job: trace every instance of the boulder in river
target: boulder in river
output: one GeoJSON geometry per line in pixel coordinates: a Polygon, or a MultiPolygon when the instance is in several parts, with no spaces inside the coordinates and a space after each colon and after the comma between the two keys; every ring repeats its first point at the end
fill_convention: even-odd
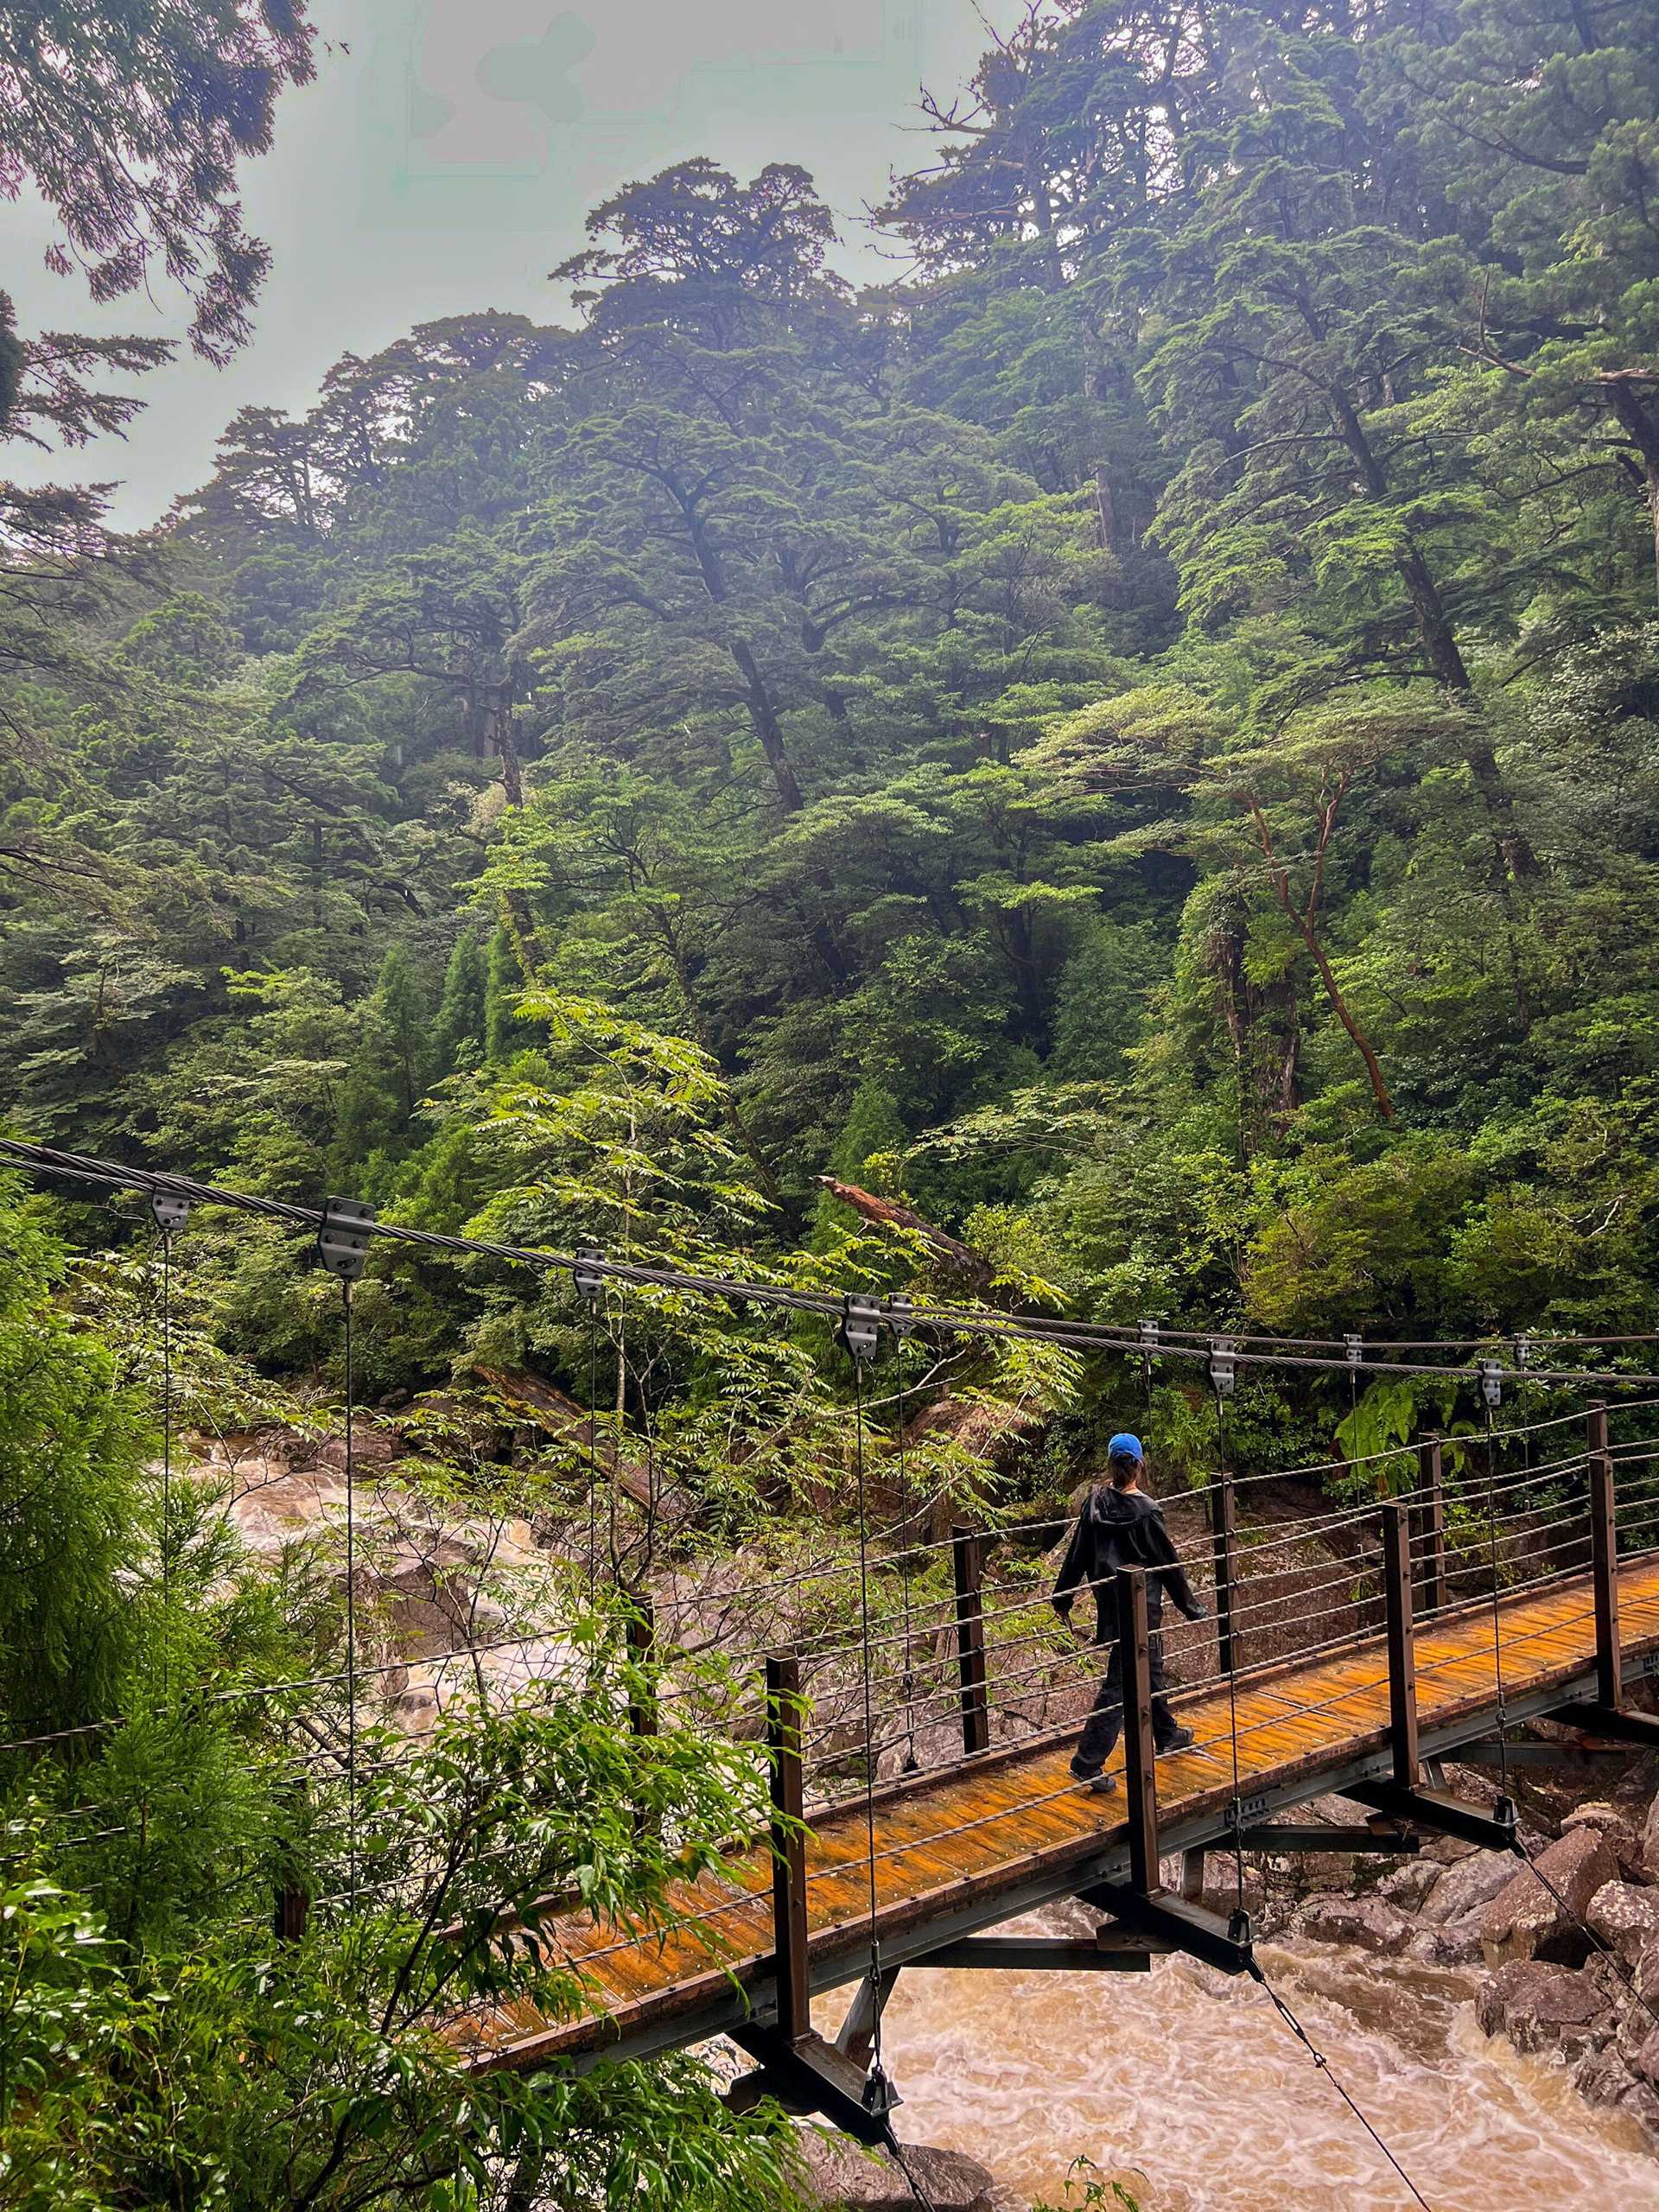
{"type": "MultiPolygon", "coordinates": [[[[844,2212],[914,2212],[918,2200],[901,2169],[887,2153],[868,2152],[845,2138],[804,2129],[798,2145],[805,2160],[810,2193],[824,2207],[844,2212]]],[[[963,2154],[926,2145],[905,2145],[905,2161],[926,2197],[941,2212],[999,2212],[1009,2201],[987,2168],[963,2154]]]]}
{"type": "Polygon", "coordinates": [[[1591,1929],[1629,1966],[1635,1966],[1649,1942],[1659,1936],[1659,1891],[1620,1880],[1608,1883],[1594,1894],[1585,1915],[1591,1929]]]}
{"type": "Polygon", "coordinates": [[[1611,2042],[1614,2024],[1602,1978],[1590,1972],[1561,1967],[1533,1958],[1521,1958],[1503,1966],[1481,1992],[1477,2005],[1478,2024],[1486,2034],[1504,2033],[1517,2050],[1527,2053],[1548,2053],[1573,2062],[1611,2042]]]}
{"type": "Polygon", "coordinates": [[[1405,1913],[1376,1893],[1357,1895],[1323,1893],[1306,1899],[1297,1912],[1294,1924],[1297,1933],[1317,1941],[1376,1954],[1394,1955],[1404,1952],[1414,1931],[1412,1923],[1405,1913]]]}
{"type": "Polygon", "coordinates": [[[1595,1828],[1583,1827],[1570,1831],[1544,1850],[1537,1860],[1538,1875],[1522,1867],[1485,1907],[1480,1924],[1481,1948],[1489,1965],[1497,1967],[1516,1960],[1540,1959],[1566,1964],[1580,1964],[1592,1947],[1578,1924],[1598,1891],[1618,1877],[1611,1851],[1595,1828]],[[1537,1877],[1541,1874],[1560,1895],[1560,1903],[1537,1877]]]}
{"type": "MultiPolygon", "coordinates": [[[[1573,2085],[1590,2104],[1613,2108],[1642,2127],[1650,2146],[1659,2150],[1659,2093],[1650,2072],[1637,2073],[1628,2058],[1611,2044],[1591,2051],[1581,2060],[1573,2073],[1573,2085]]],[[[1643,2068],[1659,2068],[1659,2030],[1649,2038],[1654,2047],[1650,2056],[1640,2052],[1643,2068]]]]}
{"type": "Polygon", "coordinates": [[[1641,1880],[1643,1871],[1643,1846],[1638,1825],[1618,1808],[1605,1802],[1592,1802],[1578,1807],[1565,1816],[1560,1824],[1563,1835],[1581,1827],[1592,1828],[1602,1836],[1615,1860],[1620,1873],[1626,1881],[1641,1880]]]}

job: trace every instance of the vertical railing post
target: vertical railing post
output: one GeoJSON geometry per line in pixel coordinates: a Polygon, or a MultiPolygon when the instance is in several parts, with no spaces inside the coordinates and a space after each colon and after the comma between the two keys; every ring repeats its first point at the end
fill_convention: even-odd
{"type": "Polygon", "coordinates": [[[1123,1713],[1131,1887],[1142,1895],[1156,1895],[1161,1888],[1155,1785],[1155,1747],[1152,1720],[1151,1659],[1145,1569],[1121,1569],[1116,1577],[1118,1651],[1123,1713]]]}
{"type": "Polygon", "coordinates": [[[658,1733],[657,1699],[648,1676],[655,1652],[654,1612],[650,1597],[635,1593],[631,1599],[626,1624],[626,1642],[635,1675],[629,1694],[629,1719],[631,1733],[642,1739],[658,1733]]]}
{"type": "Polygon", "coordinates": [[[1223,1676],[1234,1673],[1238,1662],[1234,1609],[1236,1530],[1236,1496],[1231,1472],[1221,1469],[1211,1499],[1218,1670],[1223,1676]]]}
{"type": "Polygon", "coordinates": [[[1599,1703],[1614,1711],[1621,1708],[1624,1701],[1617,1554],[1614,1470],[1608,1446],[1607,1411],[1605,1403],[1597,1403],[1586,1410],[1586,1441],[1590,1529],[1596,1639],[1596,1662],[1599,1703]]]}
{"type": "Polygon", "coordinates": [[[1409,1518],[1406,1505],[1391,1500],[1382,1506],[1387,1637],[1393,1778],[1402,1788],[1415,1789],[1420,1780],[1409,1518]]]}
{"type": "Polygon", "coordinates": [[[1417,1508],[1421,1558],[1422,1609],[1426,1614],[1443,1610],[1448,1600],[1443,1484],[1443,1443],[1437,1433],[1421,1440],[1417,1446],[1418,1466],[1417,1508]]]}
{"type": "Polygon", "coordinates": [[[794,1654],[770,1654],[766,1662],[766,1739],[771,1773],[774,1966],[779,2030],[792,2042],[801,2042],[810,2031],[810,1993],[807,1945],[806,1869],[802,1756],[802,1708],[799,1661],[794,1654]]]}
{"type": "Polygon", "coordinates": [[[276,1892],[273,1929],[275,1941],[281,1945],[295,1943],[303,1937],[308,1924],[310,1902],[308,1893],[295,1881],[284,1876],[280,1882],[276,1892]]]}
{"type": "Polygon", "coordinates": [[[977,1532],[959,1524],[951,1532],[956,1595],[960,1699],[964,1753],[973,1755],[989,1748],[989,1723],[982,1592],[984,1540],[977,1532]]]}
{"type": "MultiPolygon", "coordinates": [[[[628,1707],[630,1732],[638,1742],[656,1736],[658,1726],[658,1707],[652,1670],[655,1652],[654,1611],[649,1595],[633,1593],[626,1622],[626,1643],[632,1664],[628,1707]]],[[[636,1833],[643,1833],[651,1822],[645,1806],[636,1804],[634,1816],[636,1833]]]]}
{"type": "MultiPolygon", "coordinates": [[[[299,1942],[305,1933],[310,1909],[311,1897],[300,1875],[298,1853],[292,1843],[285,1840],[281,1846],[274,1902],[273,1927],[274,1940],[281,1946],[299,1942]]],[[[283,1791],[284,1801],[293,1815],[296,1828],[304,1819],[305,1802],[302,1786],[283,1791]]]]}

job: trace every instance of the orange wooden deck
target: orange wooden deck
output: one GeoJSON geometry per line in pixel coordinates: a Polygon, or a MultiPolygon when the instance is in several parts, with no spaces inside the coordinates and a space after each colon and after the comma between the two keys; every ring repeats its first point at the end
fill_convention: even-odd
{"type": "MultiPolygon", "coordinates": [[[[1069,1776],[1070,1737],[994,1752],[877,1792],[874,1866],[877,1918],[887,1956],[897,1959],[906,1935],[945,1920],[984,1926],[1099,1875],[1100,1863],[1124,1843],[1123,1796],[1097,1796],[1069,1776]]],[[[772,1941],[771,1856],[759,1847],[737,1859],[733,1879],[688,1882],[673,1899],[678,1925],[643,1937],[576,1914],[542,1923],[543,1940],[583,1976],[591,2002],[582,2018],[555,2023],[510,2007],[453,2031],[480,2065],[526,2068],[555,2055],[667,2047],[717,2031],[722,2005],[741,2018],[751,1991],[765,2004],[772,1941]]],[[[1380,1637],[1329,1656],[1241,1678],[1237,1690],[1238,1778],[1244,1796],[1278,1806],[1321,1794],[1366,1758],[1387,1751],[1389,1694],[1384,1644],[1380,1637]]],[[[816,1982],[852,1979],[868,1955],[870,1863],[863,1798],[818,1815],[808,1847],[809,1946],[816,1982]]],[[[1592,1593],[1587,1575],[1503,1603],[1503,1677],[1509,1708],[1539,1709],[1569,1684],[1580,1688],[1595,1652],[1592,1593]]],[[[1417,1626],[1418,1712],[1425,1749],[1477,1736],[1496,1711],[1497,1691],[1490,1606],[1467,1605],[1417,1626]]],[[[1158,1762],[1159,1819],[1166,1845],[1218,1839],[1234,1793],[1233,1745],[1225,1687],[1173,1700],[1198,1739],[1194,1749],[1158,1762]]],[[[1620,1568],[1623,1646],[1627,1673],[1659,1651],[1659,1558],[1645,1557],[1620,1568]]]]}

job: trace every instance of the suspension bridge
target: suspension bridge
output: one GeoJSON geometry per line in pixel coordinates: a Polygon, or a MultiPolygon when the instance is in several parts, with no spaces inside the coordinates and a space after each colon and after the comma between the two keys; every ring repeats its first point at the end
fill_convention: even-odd
{"type": "MultiPolygon", "coordinates": [[[[948,1764],[836,1802],[831,1772],[816,1804],[799,1657],[771,1659],[766,1707],[779,1826],[721,1875],[683,1885],[669,1922],[642,1934],[572,1913],[549,1913],[537,1933],[584,1980],[590,1999],[581,2017],[549,2022],[510,2005],[457,2031],[474,2063],[516,2068],[644,2055],[728,2034],[815,2103],[801,2077],[804,2050],[847,2091],[853,2084],[811,2034],[810,1999],[844,1983],[859,1984],[836,2042],[841,2059],[866,2057],[874,2016],[901,1968],[929,1967],[1144,1972],[1154,1955],[1180,1948],[1228,1973],[1251,1968],[1249,1927],[1200,1903],[1242,1851],[1411,1854],[1434,1834],[1508,1852],[1516,1848],[1514,1809],[1464,1803],[1438,1785],[1441,1764],[1485,1747],[1522,1723],[1545,1717],[1605,1743],[1659,1746],[1659,1723],[1630,1707],[1629,1688],[1659,1672],[1659,1552],[1617,1554],[1616,1461],[1606,1446],[1605,1417],[1592,1414],[1586,1450],[1533,1478],[1560,1491],[1578,1477],[1584,1505],[1553,1519],[1549,1550],[1589,1562],[1535,1567],[1497,1598],[1447,1599],[1432,1500],[1389,1500],[1341,1518],[1344,1535],[1375,1545],[1384,1623],[1381,1634],[1345,1631],[1322,1605],[1300,1649],[1177,1694],[1173,1707],[1196,1740],[1168,1757],[1154,1756],[1144,1582],[1132,1571],[1117,1589],[1128,1723],[1113,1794],[1103,1797],[1069,1773],[1074,1728],[989,1749],[983,1624],[970,1575],[955,1639],[963,1748],[948,1764]],[[1079,1897],[1103,1921],[1092,1941],[988,1938],[983,1932],[1056,1900],[1079,1897]],[[1334,1793],[1365,1809],[1363,1822],[1298,1824],[1282,1815],[1334,1793]],[[1173,1893],[1164,1888],[1165,1863],[1179,1859],[1182,1876],[1173,1893]],[[1222,1860],[1217,1881],[1205,1883],[1205,1854],[1222,1860]]],[[[1222,1541],[1220,1634],[1241,1638],[1251,1577],[1222,1541]]],[[[958,1563],[981,1540],[955,1538],[958,1563]]]]}
{"type": "MultiPolygon", "coordinates": [[[[307,1210],[41,1147],[0,1142],[0,1154],[37,1173],[148,1195],[168,1249],[194,1204],[235,1205],[307,1231],[349,1296],[375,1235],[565,1271],[591,1309],[604,1282],[683,1287],[819,1315],[851,1359],[858,1552],[850,1620],[845,1557],[744,1586],[736,1619],[700,1641],[755,1680],[750,1712],[721,1715],[721,1728],[764,1746],[772,1824],[726,1853],[721,1871],[677,1883],[648,1927],[612,1923],[556,1895],[508,1916],[494,1935],[558,1960],[583,1994],[556,2018],[518,1999],[471,2006],[447,2022],[451,2044],[478,2070],[594,2065],[731,2037],[754,2062],[733,2101],[768,2094],[891,2148],[893,2094],[880,2063],[880,2014],[899,1972],[931,1967],[1139,1973],[1173,1951],[1262,1980],[1244,1892],[1246,1853],[1411,1855],[1436,1835],[1522,1855],[1509,1769],[1555,1753],[1515,1733],[1533,1720],[1565,1724],[1580,1748],[1659,1749],[1659,1725],[1631,1696],[1659,1670],[1659,1376],[1538,1363],[1547,1340],[1566,1350],[1647,1340],[1523,1339],[1498,1358],[1489,1346],[1328,1344],[1120,1330],[720,1280],[402,1230],[344,1200],[307,1210]],[[1154,1746],[1152,1637],[1145,1574],[1126,1571],[1100,1597],[1120,1651],[1126,1727],[1109,1795],[1075,1780],[1067,1764],[1077,1722],[1054,1726],[1052,1686],[1068,1669],[1077,1704],[1100,1660],[1066,1647],[1036,1567],[1058,1525],[959,1526],[929,1536],[911,1518],[887,1549],[869,1526],[864,1389],[877,1349],[920,1332],[1035,1336],[1138,1360],[1190,1360],[1216,1394],[1217,1472],[1179,1498],[1215,1624],[1182,1648],[1173,1707],[1194,1740],[1166,1757],[1154,1746]],[[1468,1385],[1483,1408],[1484,1429],[1274,1477],[1229,1472],[1221,1414],[1240,1363],[1446,1376],[1468,1385]],[[1081,1899],[1097,1917],[1087,1938],[992,1933],[1058,1899],[1081,1899]],[[1504,1388],[1526,1381],[1588,1400],[1573,1412],[1500,1425],[1504,1388]],[[1446,1788],[1450,1760],[1497,1768],[1497,1801],[1465,1802],[1446,1788]],[[1296,1821],[1297,1808],[1332,1795],[1351,1801],[1351,1821],[1296,1821]],[[1289,1516],[1262,1487],[1293,1478],[1317,1503],[1289,1516]],[[833,2036],[814,2025],[813,1999],[853,1988],[833,2036]],[[1319,1489],[1333,1479],[1373,1495],[1333,1504],[1319,1489]]],[[[653,1688],[618,1724],[649,1736],[677,1702],[694,1727],[712,1725],[676,1669],[698,1616],[699,1595],[670,1573],[632,1593],[632,1644],[653,1688]]],[[[354,1718],[360,1684],[348,1641],[348,1704],[354,1718]]],[[[348,1368],[346,1537],[353,1510],[348,1368]]]]}

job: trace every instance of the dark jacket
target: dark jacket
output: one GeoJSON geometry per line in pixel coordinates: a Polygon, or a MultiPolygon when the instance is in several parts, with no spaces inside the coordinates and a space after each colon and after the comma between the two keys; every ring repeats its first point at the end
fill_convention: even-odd
{"type": "Polygon", "coordinates": [[[1202,1618],[1204,1611],[1179,1562],[1156,1500],[1141,1491],[1123,1491],[1107,1485],[1095,1489],[1084,1503],[1069,1543],[1053,1594],[1054,1607],[1065,1617],[1079,1588],[1093,1586],[1097,1608],[1097,1640],[1105,1642],[1116,1636],[1113,1578],[1120,1569],[1134,1566],[1147,1569],[1147,1615],[1154,1623],[1160,1617],[1163,1590],[1166,1587],[1176,1605],[1190,1619],[1202,1618]]]}

